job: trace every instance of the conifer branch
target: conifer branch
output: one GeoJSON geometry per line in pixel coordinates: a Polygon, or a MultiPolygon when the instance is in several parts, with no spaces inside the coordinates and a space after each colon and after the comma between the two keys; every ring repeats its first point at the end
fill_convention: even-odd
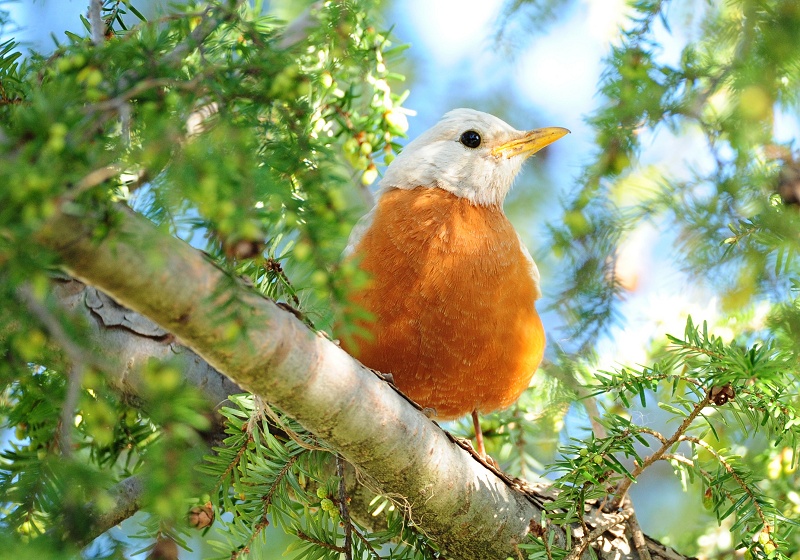
{"type": "Polygon", "coordinates": [[[739,475],[728,461],[723,457],[711,446],[704,441],[698,438],[692,436],[682,435],[678,440],[689,442],[703,448],[715,457],[736,483],[746,494],[750,499],[758,515],[762,522],[764,527],[769,527],[770,525],[766,518],[764,512],[759,503],[757,498],[750,487],[739,475]]]}
{"type": "Polygon", "coordinates": [[[84,350],[75,343],[66,333],[61,323],[33,294],[29,286],[25,285],[18,289],[19,297],[23,300],[34,316],[38,318],[64,350],[70,359],[69,373],[67,379],[67,388],[64,400],[62,404],[59,428],[58,446],[63,456],[67,458],[72,457],[72,431],[76,408],[80,393],[81,383],[84,376],[89,358],[84,350]]]}
{"type": "Polygon", "coordinates": [[[643,471],[655,462],[662,458],[672,445],[678,442],[688,429],[694,420],[710,402],[710,393],[707,393],[703,399],[695,405],[690,414],[686,416],[674,434],[665,440],[660,448],[655,452],[647,457],[642,463],[637,465],[631,473],[631,477],[626,477],[621,480],[616,489],[612,498],[607,505],[607,510],[613,511],[619,508],[622,501],[625,497],[630,486],[643,471]]]}
{"type": "Polygon", "coordinates": [[[312,543],[320,547],[343,554],[347,551],[343,548],[320,540],[308,535],[302,531],[298,531],[296,534],[297,537],[304,541],[312,543]]]}

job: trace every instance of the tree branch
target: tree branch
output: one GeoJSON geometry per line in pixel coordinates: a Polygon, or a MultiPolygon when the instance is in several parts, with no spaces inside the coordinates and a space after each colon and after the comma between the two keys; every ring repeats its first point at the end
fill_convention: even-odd
{"type": "MultiPolygon", "coordinates": [[[[618,508],[627,495],[627,490],[636,478],[647,468],[652,464],[660,459],[670,448],[674,444],[679,441],[694,420],[710,402],[710,393],[707,393],[703,399],[695,405],[690,414],[686,416],[674,434],[666,440],[662,440],[662,445],[656,452],[645,458],[641,465],[637,465],[631,473],[631,477],[625,477],[619,484],[614,494],[613,498],[609,503],[607,509],[612,511],[618,508]]],[[[653,431],[646,431],[652,435],[653,431]]]]}
{"type": "Polygon", "coordinates": [[[141,500],[144,493],[143,481],[137,476],[131,476],[122,480],[109,489],[108,493],[114,503],[102,511],[98,510],[96,504],[90,503],[85,506],[89,522],[77,543],[83,546],[90,543],[93,539],[117,525],[137,512],[142,506],[141,500]]]}
{"type": "Polygon", "coordinates": [[[105,35],[105,25],[102,18],[101,12],[102,4],[102,0],[90,0],[89,4],[88,13],[91,30],[92,41],[94,45],[100,45],[103,43],[105,35]]]}
{"type": "MultiPolygon", "coordinates": [[[[364,475],[375,481],[387,495],[400,496],[413,521],[437,542],[449,558],[504,558],[517,555],[516,545],[525,539],[531,525],[541,519],[543,499],[534,490],[524,491],[524,481],[513,481],[486,468],[386,383],[323,336],[314,333],[292,315],[229,276],[184,242],[165,235],[143,218],[121,209],[113,222],[119,226],[99,242],[91,236],[97,217],[67,215],[63,210],[56,213],[38,235],[38,241],[59,254],[66,269],[79,278],[104,290],[118,301],[153,319],[160,327],[129,311],[114,308],[108,298],[86,303],[103,312],[104,323],[112,318],[147,333],[150,345],[129,347],[122,340],[116,344],[141,362],[149,351],[162,356],[182,348],[169,333],[173,333],[209,362],[204,366],[191,352],[184,355],[188,378],[218,402],[240,388],[213,371],[212,366],[290,415],[337,450],[364,475]],[[230,325],[240,325],[238,336],[230,338],[230,325]]],[[[618,542],[597,551],[602,557],[639,557],[629,544],[623,553],[618,542]]],[[[649,539],[651,557],[683,558],[649,539]]],[[[556,528],[555,546],[566,547],[564,529],[556,528]]],[[[122,376],[121,385],[135,391],[136,377],[122,376]]],[[[598,512],[595,527],[604,526],[611,518],[598,512]]]]}

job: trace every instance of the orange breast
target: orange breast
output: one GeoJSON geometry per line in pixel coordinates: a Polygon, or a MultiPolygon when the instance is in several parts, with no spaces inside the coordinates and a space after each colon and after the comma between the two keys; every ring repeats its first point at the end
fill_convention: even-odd
{"type": "Polygon", "coordinates": [[[392,189],[381,196],[370,226],[355,249],[361,267],[372,277],[366,287],[351,294],[350,302],[372,313],[374,320],[359,323],[371,336],[356,336],[342,346],[369,367],[392,374],[399,388],[422,406],[435,409],[439,419],[454,419],[476,410],[486,412],[508,407],[527,387],[542,358],[545,340],[541,322],[535,308],[536,287],[517,235],[501,209],[476,205],[438,188],[419,188],[412,190],[392,189]]]}

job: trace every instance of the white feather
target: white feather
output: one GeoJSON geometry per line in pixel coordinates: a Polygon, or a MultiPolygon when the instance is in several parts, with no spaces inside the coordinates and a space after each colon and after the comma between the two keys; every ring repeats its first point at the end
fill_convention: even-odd
{"type": "Polygon", "coordinates": [[[493,115],[470,109],[462,108],[450,111],[433,127],[408,144],[387,169],[380,183],[381,192],[391,188],[412,189],[418,187],[438,187],[478,204],[501,206],[526,158],[520,157],[507,158],[492,154],[492,148],[520,137],[524,134],[493,115]],[[481,135],[482,143],[476,148],[468,148],[460,142],[461,134],[472,129],[481,135]]]}

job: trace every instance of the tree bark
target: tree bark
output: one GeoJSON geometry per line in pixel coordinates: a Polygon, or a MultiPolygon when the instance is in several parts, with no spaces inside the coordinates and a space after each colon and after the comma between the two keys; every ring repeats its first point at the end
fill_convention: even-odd
{"type": "MultiPolygon", "coordinates": [[[[322,335],[312,332],[293,315],[225,273],[189,245],[163,233],[143,218],[121,208],[113,220],[117,227],[101,240],[92,239],[94,218],[57,212],[41,231],[37,241],[58,253],[67,272],[155,322],[124,309],[89,288],[81,297],[75,287],[64,286],[59,296],[76,310],[81,301],[95,317],[99,341],[124,361],[118,381],[123,390],[136,392],[135,363],[150,356],[182,355],[188,380],[204,390],[212,402],[219,403],[241,386],[280,408],[326,442],[405,507],[413,522],[438,543],[448,558],[493,558],[520,557],[516,545],[539,528],[543,504],[549,499],[546,488],[532,488],[486,467],[389,385],[322,335]]],[[[639,558],[622,525],[611,527],[590,544],[602,558],[639,558]]],[[[672,559],[684,558],[652,540],[647,542],[651,556],[672,559]]],[[[589,527],[603,527],[615,518],[595,510],[589,527]]],[[[557,529],[556,545],[565,546],[565,532],[557,529]]]]}

